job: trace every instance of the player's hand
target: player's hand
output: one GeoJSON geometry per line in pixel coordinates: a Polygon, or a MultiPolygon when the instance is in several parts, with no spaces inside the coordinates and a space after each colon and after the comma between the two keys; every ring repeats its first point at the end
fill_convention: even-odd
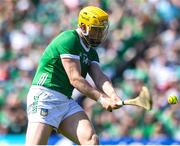
{"type": "Polygon", "coordinates": [[[122,106],[121,102],[122,103],[121,99],[117,96],[113,97],[109,97],[106,95],[101,96],[98,100],[98,101],[102,106],[104,108],[109,111],[113,111],[112,110],[120,108],[122,106]]]}

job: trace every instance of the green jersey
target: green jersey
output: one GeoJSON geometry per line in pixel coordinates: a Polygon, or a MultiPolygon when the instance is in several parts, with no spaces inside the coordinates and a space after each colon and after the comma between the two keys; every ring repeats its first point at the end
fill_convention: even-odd
{"type": "Polygon", "coordinates": [[[76,30],[69,30],[61,33],[55,38],[52,41],[47,47],[44,52],[40,60],[39,65],[34,78],[32,84],[33,85],[43,86],[57,91],[60,92],[69,97],[71,97],[74,87],[71,85],[67,75],[61,61],[61,58],[70,58],[77,59],[80,61],[81,69],[81,74],[84,78],[87,75],[89,67],[92,62],[97,62],[98,64],[99,60],[98,55],[95,49],[90,49],[86,47],[83,43],[76,30]]]}

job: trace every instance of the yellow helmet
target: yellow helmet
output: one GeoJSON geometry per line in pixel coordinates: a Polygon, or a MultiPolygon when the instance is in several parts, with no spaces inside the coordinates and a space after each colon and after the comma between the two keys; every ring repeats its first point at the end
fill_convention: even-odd
{"type": "Polygon", "coordinates": [[[78,21],[78,27],[79,25],[80,29],[82,24],[85,25],[86,30],[84,31],[82,31],[82,33],[88,45],[93,46],[91,47],[95,47],[97,46],[106,38],[108,30],[109,25],[108,24],[108,14],[106,12],[99,8],[94,6],[89,6],[82,9],[79,14],[78,21]]]}

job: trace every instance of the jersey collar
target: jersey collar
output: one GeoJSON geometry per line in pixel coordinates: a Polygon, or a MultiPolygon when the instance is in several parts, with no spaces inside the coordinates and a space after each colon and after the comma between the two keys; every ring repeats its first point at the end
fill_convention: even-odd
{"type": "Polygon", "coordinates": [[[89,52],[90,48],[86,47],[86,45],[84,44],[82,39],[80,35],[80,29],[78,28],[77,27],[76,31],[79,37],[80,41],[81,44],[86,52],[89,52]]]}

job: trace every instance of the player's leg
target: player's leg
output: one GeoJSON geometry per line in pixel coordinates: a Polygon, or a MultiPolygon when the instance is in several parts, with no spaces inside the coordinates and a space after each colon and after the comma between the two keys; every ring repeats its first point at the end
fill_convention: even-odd
{"type": "Polygon", "coordinates": [[[71,140],[77,144],[86,145],[98,145],[99,143],[98,137],[95,132],[94,128],[92,124],[88,118],[84,111],[80,111],[82,112],[78,112],[68,117],[64,120],[61,123],[58,129],[58,133],[59,132],[63,135],[71,140]]]}
{"type": "Polygon", "coordinates": [[[49,125],[42,123],[35,123],[29,122],[28,125],[26,136],[26,145],[46,145],[48,141],[48,139],[52,131],[53,127],[49,125]]]}
{"type": "MultiPolygon", "coordinates": [[[[42,88],[38,86],[32,86],[29,91],[29,92],[27,96],[27,108],[28,122],[28,126],[26,136],[26,145],[34,145],[47,144],[48,140],[48,136],[49,137],[51,133],[53,128],[56,127],[56,124],[53,119],[53,117],[54,115],[56,119],[56,115],[54,114],[58,111],[55,111],[52,109],[56,109],[51,102],[51,92],[42,88]],[[46,101],[48,100],[49,102],[47,103],[46,101]]],[[[59,124],[60,123],[57,123],[57,128],[59,124]]]]}

